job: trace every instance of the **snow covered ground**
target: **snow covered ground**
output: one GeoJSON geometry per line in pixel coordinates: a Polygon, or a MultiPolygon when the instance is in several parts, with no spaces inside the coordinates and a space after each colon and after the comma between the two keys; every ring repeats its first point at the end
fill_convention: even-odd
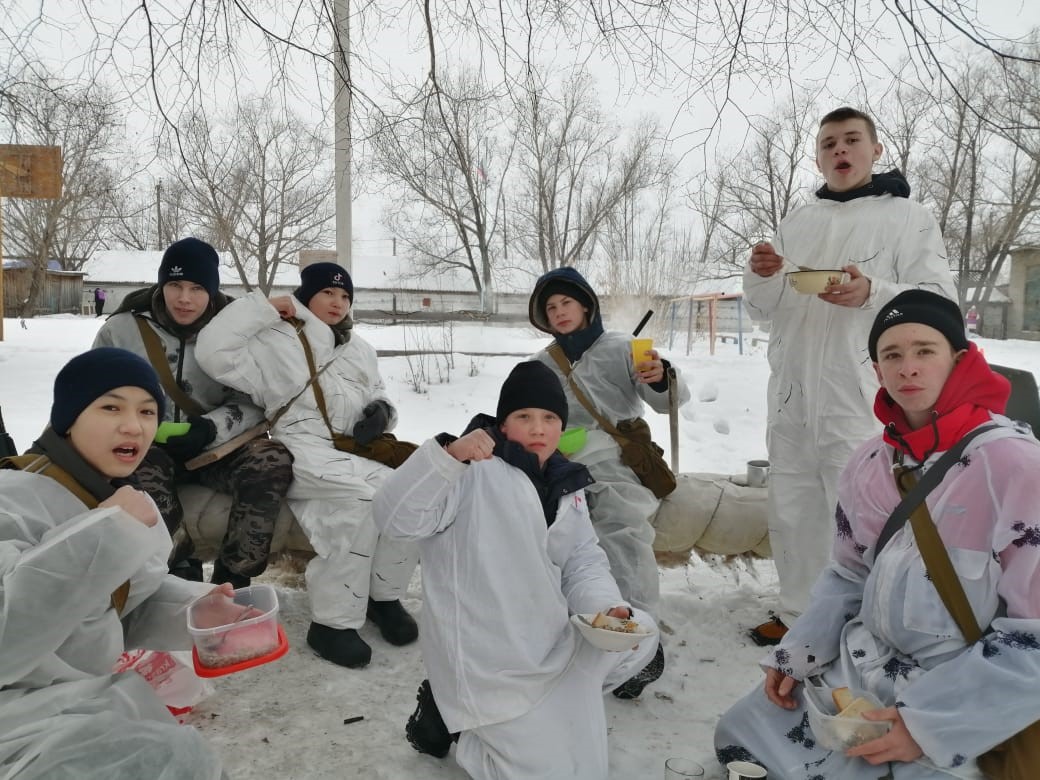
{"type": "MultiPolygon", "coordinates": [[[[283,623],[293,649],[279,662],[215,680],[215,693],[195,708],[188,720],[219,747],[234,780],[353,778],[400,780],[404,778],[465,778],[451,760],[439,761],[415,753],[404,740],[403,726],[414,707],[416,687],[424,676],[417,647],[393,648],[367,627],[362,633],[373,647],[373,662],[361,671],[343,669],[317,658],[304,643],[309,620],[306,593],[292,586],[298,578],[272,570],[263,577],[279,586],[283,623]]],[[[712,730],[719,715],[762,677],[756,663],[762,651],[745,638],[745,629],[760,622],[776,603],[776,576],[771,561],[722,563],[693,558],[687,567],[663,570],[661,620],[667,659],[665,675],[635,703],[606,698],[611,738],[611,780],[655,780],[663,776],[665,758],[684,755],[705,765],[708,779],[723,777],[712,756],[712,730]]],[[[454,366],[444,358],[383,358],[380,367],[401,417],[397,435],[418,442],[442,430],[459,431],[476,411],[493,412],[500,384],[519,357],[469,356],[466,352],[534,353],[546,339],[532,328],[506,328],[475,324],[431,328],[358,326],[357,332],[378,348],[426,347],[454,349],[454,366]]],[[[742,475],[747,460],[765,457],[765,389],[768,372],[763,344],[738,355],[734,344],[720,345],[711,357],[704,342],[695,342],[688,357],[679,345],[665,352],[690,380],[693,398],[681,413],[680,470],[742,475]]],[[[47,423],[54,375],[69,358],[89,347],[101,320],[68,315],[26,321],[4,320],[5,341],[0,342],[0,403],[7,426],[20,449],[27,447],[47,423]]],[[[1040,342],[979,340],[989,360],[1040,374],[1040,342]]],[[[656,416],[650,421],[658,443],[668,442],[667,418],[656,416]]],[[[415,613],[423,608],[417,577],[405,602],[415,613]]]]}

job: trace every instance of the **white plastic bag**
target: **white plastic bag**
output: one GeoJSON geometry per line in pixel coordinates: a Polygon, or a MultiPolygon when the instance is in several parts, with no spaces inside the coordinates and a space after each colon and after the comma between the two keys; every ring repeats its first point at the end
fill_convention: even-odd
{"type": "Polygon", "coordinates": [[[206,681],[195,674],[189,652],[164,652],[145,650],[135,650],[122,653],[113,668],[116,673],[134,671],[146,679],[173,715],[179,719],[213,691],[213,687],[206,681]]]}

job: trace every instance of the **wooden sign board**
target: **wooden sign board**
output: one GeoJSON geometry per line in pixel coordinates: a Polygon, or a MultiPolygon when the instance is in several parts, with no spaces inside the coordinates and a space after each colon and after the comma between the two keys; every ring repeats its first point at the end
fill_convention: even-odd
{"type": "Polygon", "coordinates": [[[54,199],[61,197],[62,187],[62,159],[61,146],[4,145],[0,144],[0,197],[25,198],[41,198],[54,199]]]}

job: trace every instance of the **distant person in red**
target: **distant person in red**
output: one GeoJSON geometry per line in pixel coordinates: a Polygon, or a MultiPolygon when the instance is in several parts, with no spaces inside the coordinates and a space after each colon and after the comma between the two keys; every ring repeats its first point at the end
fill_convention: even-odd
{"type": "Polygon", "coordinates": [[[969,333],[974,334],[978,332],[979,314],[977,309],[973,304],[968,311],[965,318],[967,330],[969,333]]]}
{"type": "Polygon", "coordinates": [[[102,315],[106,299],[106,292],[101,288],[98,287],[94,289],[94,304],[96,317],[100,317],[102,315]]]}

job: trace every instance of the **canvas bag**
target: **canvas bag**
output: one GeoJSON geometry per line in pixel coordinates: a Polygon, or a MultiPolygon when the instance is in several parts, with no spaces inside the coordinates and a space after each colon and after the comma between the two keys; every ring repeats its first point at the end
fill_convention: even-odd
{"type": "MultiPolygon", "coordinates": [[[[960,629],[967,643],[974,644],[982,634],[961,583],[923,500],[914,509],[909,519],[929,576],[944,603],[960,629]]],[[[988,780],[1035,780],[1040,763],[1040,721],[1037,721],[977,758],[977,765],[988,780]]],[[[907,470],[896,472],[896,483],[904,499],[909,491],[903,481],[910,482],[913,488],[913,477],[907,470]]]]}
{"type": "Polygon", "coordinates": [[[622,463],[630,468],[644,486],[650,490],[659,499],[663,499],[675,490],[677,485],[675,476],[663,457],[663,449],[653,442],[648,424],[642,417],[621,421],[615,427],[596,409],[574,381],[571,375],[571,367],[558,343],[553,343],[547,350],[565,376],[576,398],[596,421],[600,428],[612,436],[620,447],[622,463]]]}
{"type": "Polygon", "coordinates": [[[335,432],[328,417],[324,395],[317,377],[320,373],[316,368],[312,350],[302,327],[302,322],[296,321],[297,334],[303,347],[311,377],[308,384],[312,386],[317,404],[332,438],[335,449],[370,459],[396,469],[419,447],[414,443],[397,439],[393,434],[383,433],[367,444],[360,444],[350,435],[335,432]]]}

